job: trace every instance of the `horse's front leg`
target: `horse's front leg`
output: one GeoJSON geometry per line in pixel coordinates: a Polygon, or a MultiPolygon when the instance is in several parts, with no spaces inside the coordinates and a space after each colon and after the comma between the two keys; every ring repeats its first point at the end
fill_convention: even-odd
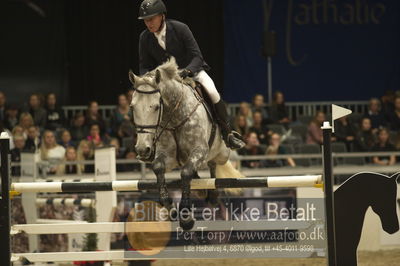
{"type": "Polygon", "coordinates": [[[159,200],[160,204],[168,209],[172,208],[172,201],[169,195],[166,185],[165,179],[166,167],[166,163],[167,157],[166,155],[162,153],[162,154],[158,155],[153,162],[153,171],[155,174],[157,178],[157,186],[159,193],[159,200]]]}
{"type": "Polygon", "coordinates": [[[189,157],[188,161],[183,167],[181,171],[182,195],[180,205],[179,207],[180,211],[180,226],[185,230],[191,230],[194,224],[194,219],[191,207],[192,203],[190,198],[191,190],[191,180],[196,176],[197,172],[200,167],[204,162],[207,153],[207,149],[199,147],[194,149],[189,157]]]}

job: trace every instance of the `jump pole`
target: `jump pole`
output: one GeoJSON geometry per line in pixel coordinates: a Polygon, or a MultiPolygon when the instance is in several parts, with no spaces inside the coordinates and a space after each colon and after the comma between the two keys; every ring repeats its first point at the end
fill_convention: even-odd
{"type": "Polygon", "coordinates": [[[325,226],[327,241],[327,266],[336,266],[336,252],[335,229],[334,197],[333,186],[333,168],[332,153],[331,144],[332,128],[329,122],[324,122],[322,127],[323,133],[323,158],[324,180],[325,206],[325,226]]]}
{"type": "Polygon", "coordinates": [[[0,143],[1,165],[0,169],[1,179],[1,188],[0,211],[0,252],[1,264],[5,266],[11,266],[11,245],[10,230],[11,226],[10,215],[10,197],[9,193],[10,189],[10,183],[9,176],[10,172],[9,155],[9,143],[10,139],[7,133],[3,132],[0,137],[0,143]]]}

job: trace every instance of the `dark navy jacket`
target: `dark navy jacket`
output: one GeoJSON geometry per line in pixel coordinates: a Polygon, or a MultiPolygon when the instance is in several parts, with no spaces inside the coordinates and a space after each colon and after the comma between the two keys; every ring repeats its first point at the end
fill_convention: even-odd
{"type": "Polygon", "coordinates": [[[202,70],[209,70],[209,67],[204,60],[198,45],[192,33],[187,25],[181,22],[173,20],[166,20],[166,51],[160,46],[155,35],[146,29],[141,33],[139,43],[139,66],[140,76],[154,69],[166,61],[170,56],[174,56],[180,69],[187,69],[194,73],[197,73],[202,70]]]}

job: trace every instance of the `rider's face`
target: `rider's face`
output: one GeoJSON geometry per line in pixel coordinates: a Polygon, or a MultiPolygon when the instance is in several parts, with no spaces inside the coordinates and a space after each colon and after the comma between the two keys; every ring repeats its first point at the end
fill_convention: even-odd
{"type": "Polygon", "coordinates": [[[148,30],[153,33],[157,32],[160,28],[161,24],[163,20],[163,15],[161,14],[157,15],[156,15],[149,18],[144,19],[144,22],[148,30]]]}

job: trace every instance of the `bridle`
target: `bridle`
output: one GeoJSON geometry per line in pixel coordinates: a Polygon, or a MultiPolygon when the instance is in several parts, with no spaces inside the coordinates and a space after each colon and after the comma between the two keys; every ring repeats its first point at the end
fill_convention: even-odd
{"type": "Polygon", "coordinates": [[[180,122],[178,126],[172,129],[168,128],[169,123],[173,120],[173,114],[177,111],[182,101],[184,93],[183,88],[183,79],[181,82],[181,94],[178,101],[171,112],[171,114],[164,126],[161,125],[162,117],[163,117],[164,105],[160,89],[155,89],[151,91],[146,91],[135,89],[136,93],[147,94],[153,94],[160,93],[160,107],[158,115],[157,124],[153,125],[143,125],[137,124],[134,120],[134,115],[133,118],[133,123],[136,129],[137,129],[136,134],[155,134],[152,145],[153,151],[148,160],[153,160],[155,155],[156,145],[160,138],[162,134],[165,130],[173,130],[173,131],[183,125],[190,117],[194,112],[198,106],[197,104],[195,108],[182,122],[180,122]],[[147,129],[155,129],[155,132],[147,131],[147,129]],[[160,133],[159,131],[160,128],[160,133]]]}

